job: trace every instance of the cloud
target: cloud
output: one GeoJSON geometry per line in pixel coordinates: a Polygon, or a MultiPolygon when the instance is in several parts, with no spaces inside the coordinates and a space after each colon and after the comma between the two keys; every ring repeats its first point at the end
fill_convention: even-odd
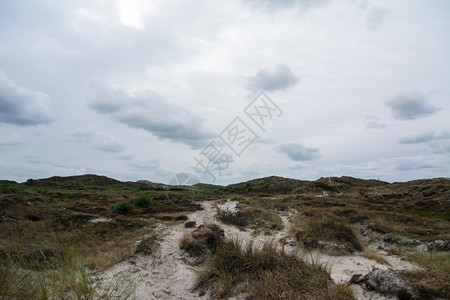
{"type": "Polygon", "coordinates": [[[8,146],[15,146],[20,145],[23,143],[23,139],[22,136],[13,134],[8,137],[7,137],[0,139],[0,148],[8,146]]]}
{"type": "Polygon", "coordinates": [[[270,13],[274,13],[285,9],[289,9],[297,5],[301,8],[300,9],[305,11],[309,9],[318,6],[330,1],[328,0],[244,0],[244,2],[250,5],[254,9],[263,10],[270,13]]]}
{"type": "Polygon", "coordinates": [[[257,71],[256,75],[247,78],[246,86],[249,91],[254,92],[260,91],[262,90],[267,91],[284,90],[298,83],[300,79],[292,73],[291,69],[287,65],[280,64],[275,67],[274,73],[267,69],[262,69],[257,71]]]}
{"type": "Polygon", "coordinates": [[[439,134],[438,134],[433,131],[427,131],[429,132],[420,133],[415,135],[402,137],[399,139],[399,143],[404,144],[411,144],[429,142],[435,140],[437,140],[450,139],[450,133],[445,131],[439,134]]]}
{"type": "Polygon", "coordinates": [[[417,91],[400,91],[396,96],[389,100],[384,103],[391,109],[393,113],[395,118],[401,120],[412,120],[429,115],[436,113],[440,109],[435,106],[429,103],[427,98],[421,93],[417,91]]]}
{"type": "Polygon", "coordinates": [[[111,91],[98,87],[96,89],[96,96],[90,104],[91,108],[98,113],[110,115],[116,121],[134,128],[146,130],[161,139],[168,139],[174,142],[183,143],[195,148],[203,146],[205,139],[211,138],[215,135],[204,128],[202,118],[193,114],[188,110],[181,108],[170,102],[162,98],[154,92],[149,90],[139,93],[133,95],[129,95],[120,90],[116,91],[111,91]]]}
{"type": "Polygon", "coordinates": [[[366,16],[365,22],[368,29],[372,31],[376,30],[379,27],[384,23],[387,12],[387,10],[378,7],[372,6],[374,7],[369,7],[365,12],[365,18],[366,16]]]}
{"type": "Polygon", "coordinates": [[[42,124],[48,124],[52,122],[53,118],[50,113],[49,106],[49,97],[45,93],[26,90],[25,88],[19,86],[5,76],[5,75],[0,69],[0,123],[14,124],[20,126],[30,126],[42,124]]]}
{"type": "Polygon", "coordinates": [[[74,140],[85,143],[89,144],[93,148],[100,151],[116,153],[125,151],[125,147],[124,143],[109,134],[101,132],[97,132],[91,129],[86,129],[76,128],[70,135],[74,140]]]}
{"type": "Polygon", "coordinates": [[[445,140],[438,142],[434,142],[429,145],[434,154],[445,154],[450,153],[450,141],[446,140],[445,140]]]}
{"type": "Polygon", "coordinates": [[[300,144],[295,143],[291,143],[291,144],[282,145],[277,148],[278,151],[286,155],[291,159],[294,161],[308,161],[316,159],[320,156],[319,154],[319,150],[316,148],[312,148],[306,147],[300,144]]]}
{"type": "Polygon", "coordinates": [[[379,122],[379,118],[376,116],[371,115],[367,115],[366,118],[365,123],[364,121],[365,128],[372,129],[380,128],[384,128],[387,126],[384,124],[379,122]]]}
{"type": "Polygon", "coordinates": [[[439,162],[435,159],[434,158],[421,155],[413,157],[405,157],[393,159],[396,161],[396,169],[400,171],[409,171],[423,169],[433,169],[438,168],[441,166],[439,162]]]}

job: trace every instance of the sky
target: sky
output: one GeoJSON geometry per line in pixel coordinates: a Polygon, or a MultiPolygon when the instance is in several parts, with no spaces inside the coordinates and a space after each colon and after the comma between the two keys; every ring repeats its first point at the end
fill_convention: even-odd
{"type": "Polygon", "coordinates": [[[71,0],[65,1],[39,0],[0,0],[0,178],[23,182],[30,178],[92,174],[104,175],[124,181],[148,180],[167,184],[176,177],[183,181],[187,174],[205,183],[228,184],[272,175],[308,180],[331,176],[349,176],[393,182],[450,176],[450,2],[446,0],[240,0],[218,1],[71,0]]]}

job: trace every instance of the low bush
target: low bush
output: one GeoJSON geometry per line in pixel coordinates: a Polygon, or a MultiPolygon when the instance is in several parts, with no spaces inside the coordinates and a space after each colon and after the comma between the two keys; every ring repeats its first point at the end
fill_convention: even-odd
{"type": "Polygon", "coordinates": [[[127,214],[131,212],[133,208],[129,202],[127,201],[120,201],[113,206],[111,210],[112,213],[125,214],[127,214]]]}
{"type": "Polygon", "coordinates": [[[134,206],[140,208],[147,208],[151,206],[156,206],[156,205],[152,200],[147,197],[143,196],[138,198],[134,201],[134,206]]]}

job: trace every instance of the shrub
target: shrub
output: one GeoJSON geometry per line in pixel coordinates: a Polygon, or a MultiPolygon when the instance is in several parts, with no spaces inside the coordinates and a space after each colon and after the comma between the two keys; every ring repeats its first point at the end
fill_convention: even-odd
{"type": "Polygon", "coordinates": [[[136,199],[134,203],[134,206],[140,208],[146,208],[151,206],[155,206],[155,203],[147,197],[143,196],[136,199]]]}
{"type": "Polygon", "coordinates": [[[125,214],[127,214],[131,212],[132,211],[132,207],[128,201],[120,201],[113,206],[111,210],[112,213],[125,214]]]}

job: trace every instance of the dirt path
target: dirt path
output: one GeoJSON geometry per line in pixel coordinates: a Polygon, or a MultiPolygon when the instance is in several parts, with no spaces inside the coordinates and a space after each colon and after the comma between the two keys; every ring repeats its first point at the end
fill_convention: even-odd
{"type": "MultiPolygon", "coordinates": [[[[138,256],[130,258],[113,266],[104,272],[98,275],[97,281],[106,281],[116,278],[126,278],[136,284],[136,299],[209,299],[208,295],[202,296],[189,291],[195,280],[195,268],[185,262],[185,254],[179,248],[180,239],[186,234],[191,233],[192,229],[187,228],[182,224],[169,226],[161,224],[154,230],[161,238],[159,242],[160,246],[156,252],[148,256],[138,256]]],[[[212,223],[219,223],[224,230],[226,239],[238,239],[246,244],[252,241],[255,246],[260,246],[266,242],[273,241],[281,247],[280,240],[288,234],[290,226],[288,216],[280,215],[285,226],[283,230],[278,232],[274,235],[254,235],[252,230],[241,231],[237,227],[220,223],[215,217],[217,212],[216,205],[222,209],[235,210],[237,202],[229,200],[222,204],[218,204],[213,201],[202,202],[203,210],[188,215],[189,221],[195,221],[198,225],[212,223]]],[[[356,255],[333,257],[315,252],[304,254],[305,259],[313,259],[325,264],[331,265],[331,278],[336,282],[348,281],[353,274],[366,274],[374,267],[385,269],[389,267],[356,255]]],[[[390,256],[389,261],[394,269],[401,269],[410,268],[411,266],[398,258],[390,256]]],[[[355,286],[355,291],[359,299],[370,299],[365,296],[355,286]]],[[[288,251],[297,251],[295,246],[284,245],[284,249],[288,251]]]]}

